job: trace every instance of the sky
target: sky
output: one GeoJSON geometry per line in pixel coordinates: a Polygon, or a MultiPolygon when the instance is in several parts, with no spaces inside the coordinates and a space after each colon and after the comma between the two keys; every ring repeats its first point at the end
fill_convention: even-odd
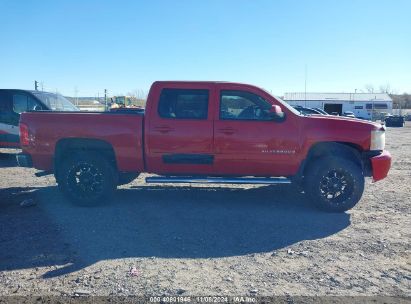
{"type": "Polygon", "coordinates": [[[351,92],[364,90],[367,83],[377,88],[388,83],[395,93],[411,92],[411,0],[343,0],[339,1],[295,0],[148,0],[144,1],[66,0],[57,1],[0,0],[0,88],[34,89],[34,80],[42,81],[44,90],[57,91],[67,96],[102,96],[105,88],[109,95],[120,95],[137,90],[148,90],[152,82],[158,80],[216,80],[249,83],[262,87],[279,96],[287,92],[304,92],[306,83],[306,92],[351,92]]]}

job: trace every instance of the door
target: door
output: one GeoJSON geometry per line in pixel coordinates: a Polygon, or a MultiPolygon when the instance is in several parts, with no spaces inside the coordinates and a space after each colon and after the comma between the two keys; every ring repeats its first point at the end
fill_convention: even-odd
{"type": "Polygon", "coordinates": [[[298,165],[295,158],[298,148],[298,125],[295,118],[296,115],[286,110],[284,106],[273,99],[268,102],[268,97],[262,97],[259,92],[244,91],[233,88],[228,83],[219,90],[219,113],[215,121],[215,138],[214,142],[215,154],[214,174],[227,175],[278,176],[289,175],[298,165]],[[273,121],[269,114],[273,104],[278,104],[287,115],[285,121],[279,122],[273,121]]]}
{"type": "Polygon", "coordinates": [[[196,89],[174,87],[162,88],[159,95],[156,100],[152,100],[151,109],[147,112],[148,126],[149,130],[146,134],[148,154],[146,153],[147,168],[152,172],[171,175],[172,174],[207,174],[211,173],[214,160],[213,151],[213,122],[211,116],[211,100],[213,86],[202,84],[196,89]]]}
{"type": "Polygon", "coordinates": [[[358,118],[364,119],[365,117],[364,112],[363,114],[364,109],[363,111],[364,106],[362,105],[355,105],[354,108],[354,115],[358,118]]]}
{"type": "Polygon", "coordinates": [[[325,110],[328,114],[339,113],[337,114],[341,116],[342,114],[342,104],[325,104],[324,107],[324,112],[325,110]]]}

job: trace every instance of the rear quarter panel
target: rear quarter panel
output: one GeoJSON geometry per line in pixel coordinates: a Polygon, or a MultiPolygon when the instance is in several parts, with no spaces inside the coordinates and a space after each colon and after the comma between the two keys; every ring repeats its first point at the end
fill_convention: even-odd
{"type": "Polygon", "coordinates": [[[137,114],[112,113],[46,112],[38,112],[34,113],[23,113],[20,122],[25,124],[29,127],[30,137],[32,137],[31,143],[28,147],[23,147],[23,152],[28,153],[32,156],[34,168],[45,170],[53,170],[53,157],[55,152],[56,146],[60,140],[73,138],[84,139],[95,139],[104,141],[110,144],[113,148],[115,154],[118,170],[126,172],[140,172],[144,170],[142,129],[144,116],[137,114]]]}

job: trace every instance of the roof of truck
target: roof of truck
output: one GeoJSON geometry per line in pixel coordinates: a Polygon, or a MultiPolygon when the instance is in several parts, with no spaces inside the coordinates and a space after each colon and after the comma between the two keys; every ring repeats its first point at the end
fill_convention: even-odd
{"type": "Polygon", "coordinates": [[[174,80],[176,81],[170,80],[167,80],[163,81],[156,81],[153,83],[198,83],[208,84],[215,83],[220,83],[237,84],[246,85],[250,85],[252,84],[241,83],[225,81],[203,81],[179,80],[174,80]]]}

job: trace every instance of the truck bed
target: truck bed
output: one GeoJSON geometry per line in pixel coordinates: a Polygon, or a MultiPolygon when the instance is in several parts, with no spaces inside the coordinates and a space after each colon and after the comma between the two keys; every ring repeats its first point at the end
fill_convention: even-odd
{"type": "Polygon", "coordinates": [[[143,133],[144,111],[140,109],[135,110],[130,110],[107,112],[51,112],[47,111],[27,113],[23,113],[19,122],[30,127],[29,132],[32,139],[31,144],[25,149],[34,156],[32,160],[36,168],[43,170],[53,170],[53,158],[57,146],[61,140],[68,140],[72,139],[85,140],[101,141],[109,144],[113,147],[118,170],[126,172],[140,172],[144,169],[143,152],[143,133]]]}

